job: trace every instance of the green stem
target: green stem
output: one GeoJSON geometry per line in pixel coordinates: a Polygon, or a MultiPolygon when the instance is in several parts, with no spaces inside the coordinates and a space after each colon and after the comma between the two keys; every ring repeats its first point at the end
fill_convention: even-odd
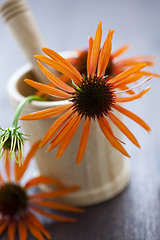
{"type": "Polygon", "coordinates": [[[18,106],[16,110],[16,112],[13,120],[12,127],[15,128],[18,126],[18,121],[21,111],[25,105],[29,102],[33,101],[34,100],[41,101],[45,100],[43,98],[35,95],[31,95],[31,96],[26,97],[18,106]]]}

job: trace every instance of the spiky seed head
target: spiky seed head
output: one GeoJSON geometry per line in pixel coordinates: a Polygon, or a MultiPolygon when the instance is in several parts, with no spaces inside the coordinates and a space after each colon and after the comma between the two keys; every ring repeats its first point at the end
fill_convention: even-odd
{"type": "Polygon", "coordinates": [[[22,133],[19,129],[21,128],[19,127],[9,127],[11,128],[4,129],[0,128],[1,133],[0,136],[0,159],[4,153],[4,152],[9,151],[10,155],[9,153],[10,160],[12,157],[14,153],[15,155],[15,157],[18,163],[23,163],[24,158],[23,153],[23,145],[25,140],[28,140],[24,137],[29,135],[22,133]]]}

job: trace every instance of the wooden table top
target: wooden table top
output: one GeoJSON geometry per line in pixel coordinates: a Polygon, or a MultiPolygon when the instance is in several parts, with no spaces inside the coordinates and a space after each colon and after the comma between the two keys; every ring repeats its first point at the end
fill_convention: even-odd
{"type": "MultiPolygon", "coordinates": [[[[127,104],[128,109],[132,110],[138,115],[142,117],[152,128],[152,132],[148,134],[138,126],[127,120],[125,122],[138,138],[142,149],[137,149],[127,140],[127,149],[131,156],[129,160],[131,172],[130,177],[130,183],[126,190],[113,199],[95,206],[86,208],[85,214],[77,214],[78,223],[74,224],[66,223],[54,223],[48,222],[44,224],[55,240],[160,240],[160,129],[159,125],[160,121],[160,79],[155,78],[149,83],[152,87],[150,91],[142,100],[127,104]]],[[[160,74],[160,16],[159,18],[160,1],[156,0],[152,1],[124,1],[113,0],[110,4],[106,0],[80,1],[34,1],[28,0],[48,47],[52,48],[57,51],[68,50],[87,47],[89,35],[94,36],[98,21],[102,19],[103,25],[103,40],[106,35],[106,29],[112,28],[115,29],[113,44],[113,50],[128,42],[132,47],[125,56],[148,55],[153,55],[158,57],[155,67],[151,70],[160,74]]],[[[9,78],[15,71],[27,62],[21,51],[10,33],[7,29],[2,19],[0,19],[0,122],[0,126],[4,128],[11,124],[13,113],[14,113],[8,101],[6,90],[6,85],[9,78]]],[[[8,239],[5,233],[0,239],[8,239]]],[[[27,238],[33,240],[32,235],[27,238]]]]}

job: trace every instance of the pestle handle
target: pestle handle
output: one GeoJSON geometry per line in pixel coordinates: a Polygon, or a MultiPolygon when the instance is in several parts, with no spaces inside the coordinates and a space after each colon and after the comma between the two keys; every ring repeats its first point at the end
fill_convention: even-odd
{"type": "Polygon", "coordinates": [[[25,55],[30,63],[32,64],[33,72],[39,82],[46,83],[48,82],[44,75],[41,72],[36,61],[33,56],[38,54],[42,55],[42,50],[41,50],[45,45],[44,41],[41,35],[33,15],[29,8],[28,3],[24,0],[9,0],[1,5],[0,7],[0,11],[4,20],[9,28],[21,47],[25,55]]]}

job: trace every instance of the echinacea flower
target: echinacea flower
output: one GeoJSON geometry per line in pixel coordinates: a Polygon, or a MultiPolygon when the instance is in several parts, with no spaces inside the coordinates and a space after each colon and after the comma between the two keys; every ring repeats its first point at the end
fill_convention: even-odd
{"type": "Polygon", "coordinates": [[[0,174],[0,235],[7,229],[8,235],[8,240],[14,240],[15,238],[16,230],[18,230],[19,235],[19,239],[23,240],[27,240],[28,231],[37,239],[44,239],[44,235],[47,239],[51,239],[50,235],[36,216],[35,213],[38,213],[48,218],[59,221],[75,222],[77,219],[56,215],[50,211],[46,211],[44,208],[50,209],[54,209],[73,212],[82,212],[82,209],[61,204],[49,201],[50,198],[62,196],[66,194],[70,193],[78,189],[77,187],[64,188],[60,182],[49,177],[41,176],[33,178],[22,184],[23,176],[27,169],[29,163],[38,148],[39,141],[32,146],[25,159],[24,163],[20,168],[14,161],[14,166],[13,170],[9,161],[9,156],[7,155],[6,162],[1,169],[0,174]],[[49,184],[57,186],[57,190],[46,192],[42,192],[29,194],[28,190],[33,187],[42,184],[49,184]]]}
{"type": "MultiPolygon", "coordinates": [[[[143,96],[151,88],[149,87],[131,96],[123,97],[118,93],[124,94],[128,90],[117,92],[116,89],[135,82],[144,75],[140,72],[147,64],[145,63],[139,63],[124,71],[111,79],[104,75],[109,62],[111,52],[112,44],[113,31],[109,30],[107,37],[103,45],[102,49],[100,49],[102,33],[102,24],[100,21],[93,41],[92,37],[89,38],[89,45],[87,61],[87,75],[80,74],[79,71],[66,60],[54,51],[46,48],[42,50],[50,57],[40,56],[35,56],[36,58],[65,75],[72,80],[72,86],[68,85],[55,76],[45,67],[38,61],[39,66],[42,71],[52,83],[54,83],[58,88],[48,86],[28,79],[24,80],[30,85],[38,90],[42,91],[47,94],[55,96],[64,99],[68,99],[68,104],[26,115],[20,118],[22,120],[35,120],[47,118],[62,114],[53,124],[42,139],[40,146],[44,146],[48,141],[52,140],[48,150],[49,151],[60,144],[57,154],[58,159],[64,152],[70,142],[76,131],[83,117],[85,120],[78,152],[76,162],[80,163],[83,157],[87,144],[90,129],[91,119],[96,120],[105,136],[112,145],[123,154],[130,158],[129,155],[122,145],[120,140],[116,138],[108,122],[107,118],[111,120],[130,140],[134,144],[138,147],[140,146],[137,140],[130,130],[126,127],[122,121],[115,116],[113,109],[118,111],[130,118],[144,128],[145,130],[150,131],[150,127],[139,117],[125,108],[121,107],[118,103],[133,101],[143,96]]],[[[151,79],[152,76],[142,82],[142,83],[151,79]]]]}

